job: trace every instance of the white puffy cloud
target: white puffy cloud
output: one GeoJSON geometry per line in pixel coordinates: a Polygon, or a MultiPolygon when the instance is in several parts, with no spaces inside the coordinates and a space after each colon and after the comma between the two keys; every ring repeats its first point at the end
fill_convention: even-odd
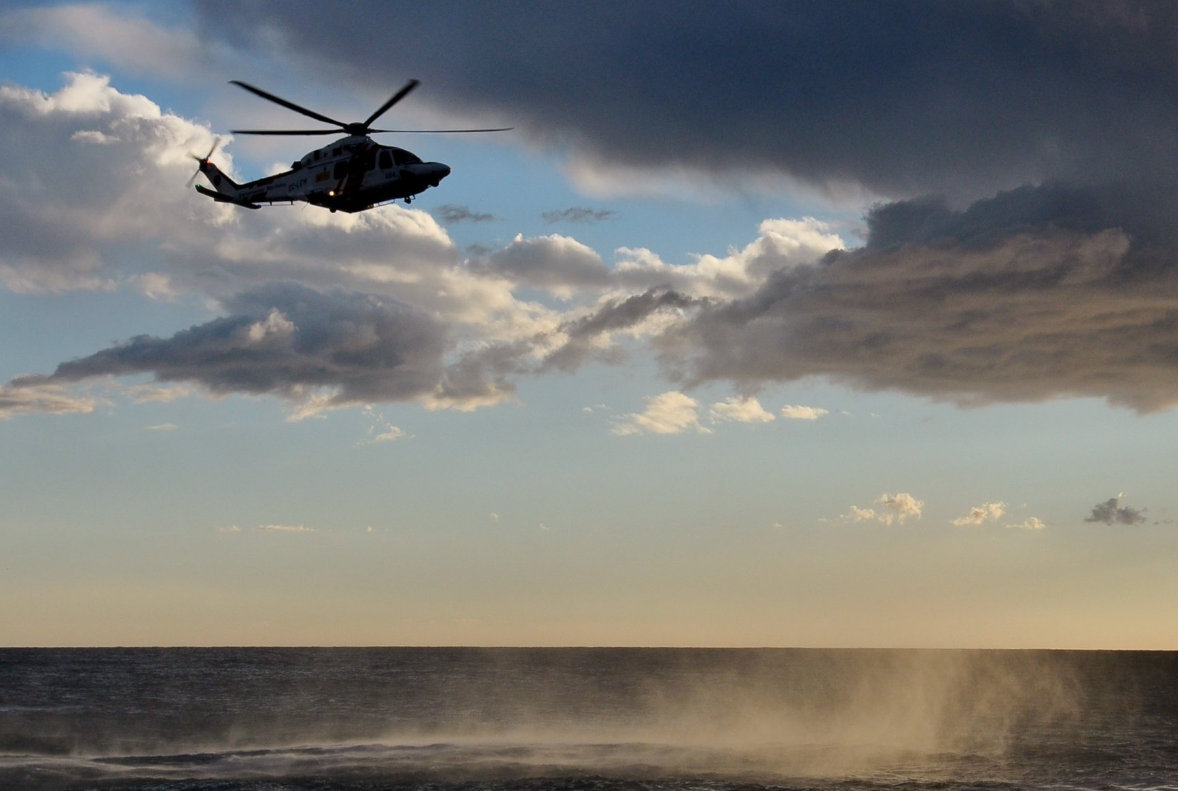
{"type": "Polygon", "coordinates": [[[846,247],[844,241],[834,232],[829,224],[812,218],[794,219],[776,218],[760,222],[757,238],[742,248],[732,250],[725,256],[707,254],[698,256],[693,264],[676,265],[668,264],[652,251],[641,248],[620,248],[615,266],[615,279],[620,287],[635,290],[658,287],[667,288],[692,297],[725,300],[751,295],[773,272],[816,263],[828,252],[846,247]]]}
{"type": "MultiPolygon", "coordinates": [[[[110,85],[109,78],[90,73],[66,74],[66,84],[53,95],[10,85],[0,85],[0,146],[12,153],[0,182],[0,217],[6,230],[0,242],[0,282],[10,290],[20,292],[114,289],[121,279],[139,278],[139,287],[157,297],[173,295],[161,273],[126,271],[127,244],[146,244],[149,251],[165,240],[177,245],[199,244],[196,225],[214,226],[226,218],[224,208],[193,201],[183,185],[194,167],[188,151],[207,151],[214,139],[209,129],[162,110],[145,96],[123,94],[110,85]]],[[[232,166],[223,154],[218,160],[226,169],[232,166]]]]}
{"type": "Polygon", "coordinates": [[[714,403],[710,409],[710,415],[713,420],[742,422],[744,423],[771,422],[775,419],[773,414],[764,409],[757,398],[753,397],[743,398],[734,396],[722,402],[714,403]]]}
{"type": "Polygon", "coordinates": [[[996,521],[1002,518],[1006,512],[1006,504],[1000,501],[983,504],[979,506],[972,507],[968,515],[953,519],[952,524],[956,526],[974,526],[996,521]]]}
{"type": "Polygon", "coordinates": [[[689,431],[701,433],[711,433],[700,423],[697,410],[699,405],[696,400],[679,391],[669,391],[662,394],[645,398],[644,402],[645,408],[643,412],[625,415],[611,430],[615,435],[626,436],[645,433],[664,434],[677,434],[689,431]]]}
{"type": "Polygon", "coordinates": [[[1010,529],[1017,529],[1029,531],[1039,531],[1047,528],[1047,524],[1040,519],[1032,516],[1018,523],[1007,524],[1006,527],[1010,529]]]}
{"type": "Polygon", "coordinates": [[[794,219],[765,219],[759,226],[757,237],[747,245],[722,256],[702,254],[689,264],[669,264],[654,252],[644,248],[622,247],[615,251],[614,263],[608,266],[597,252],[572,238],[555,234],[537,237],[516,236],[510,244],[477,262],[476,271],[494,274],[566,299],[585,294],[606,294],[615,299],[622,295],[653,290],[671,291],[693,299],[728,299],[749,295],[775,271],[817,262],[823,255],[846,245],[827,223],[812,218],[794,219]]]}
{"type": "Polygon", "coordinates": [[[887,525],[902,524],[909,518],[921,519],[925,503],[908,493],[902,492],[894,494],[883,494],[873,502],[874,508],[865,508],[852,505],[848,514],[843,517],[845,520],[854,522],[871,521],[879,522],[887,525]]]}
{"type": "Polygon", "coordinates": [[[785,405],[781,410],[781,414],[784,418],[793,420],[816,421],[828,415],[829,411],[824,408],[800,405],[785,405]]]}

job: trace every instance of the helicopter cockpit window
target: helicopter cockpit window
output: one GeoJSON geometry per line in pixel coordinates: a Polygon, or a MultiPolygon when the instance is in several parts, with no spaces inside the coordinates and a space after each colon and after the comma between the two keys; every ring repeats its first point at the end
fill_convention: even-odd
{"type": "Polygon", "coordinates": [[[397,148],[391,148],[395,160],[398,165],[420,164],[422,161],[415,155],[405,150],[397,148]]]}
{"type": "Polygon", "coordinates": [[[379,157],[379,165],[380,169],[385,170],[391,169],[393,165],[392,158],[389,151],[387,150],[381,150],[379,157]]]}

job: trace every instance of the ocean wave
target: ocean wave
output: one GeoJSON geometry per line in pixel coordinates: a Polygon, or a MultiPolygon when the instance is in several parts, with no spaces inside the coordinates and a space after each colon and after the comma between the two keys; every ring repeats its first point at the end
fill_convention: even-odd
{"type": "Polygon", "coordinates": [[[311,789],[428,789],[432,791],[498,791],[533,788],[560,791],[751,791],[758,789],[874,788],[878,787],[999,788],[1013,784],[1015,777],[991,757],[968,754],[924,755],[867,745],[849,749],[846,745],[764,745],[741,749],[649,743],[495,743],[463,741],[410,744],[367,743],[84,757],[10,756],[0,759],[0,787],[44,791],[84,789],[219,789],[264,789],[270,791],[311,789]]]}

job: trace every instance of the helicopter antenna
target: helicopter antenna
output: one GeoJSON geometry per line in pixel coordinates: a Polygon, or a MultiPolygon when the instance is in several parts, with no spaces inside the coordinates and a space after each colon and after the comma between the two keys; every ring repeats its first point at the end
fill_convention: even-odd
{"type": "Polygon", "coordinates": [[[470,133],[507,131],[512,128],[407,130],[401,129],[373,129],[372,124],[393,106],[400,101],[419,85],[419,80],[413,79],[394,94],[364,121],[345,123],[282,98],[242,81],[232,80],[230,82],[264,99],[311,118],[338,127],[336,129],[292,130],[231,130],[235,134],[266,135],[322,135],[343,133],[354,136],[362,136],[374,133],[470,133]]]}

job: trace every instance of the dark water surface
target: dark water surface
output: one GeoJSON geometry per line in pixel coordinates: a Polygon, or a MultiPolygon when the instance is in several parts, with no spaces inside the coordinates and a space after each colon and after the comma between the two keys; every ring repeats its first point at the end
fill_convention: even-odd
{"type": "Polygon", "coordinates": [[[0,649],[0,790],[131,789],[275,791],[409,789],[440,791],[751,791],[781,789],[1178,789],[1178,653],[1147,652],[602,649],[0,649]]]}

